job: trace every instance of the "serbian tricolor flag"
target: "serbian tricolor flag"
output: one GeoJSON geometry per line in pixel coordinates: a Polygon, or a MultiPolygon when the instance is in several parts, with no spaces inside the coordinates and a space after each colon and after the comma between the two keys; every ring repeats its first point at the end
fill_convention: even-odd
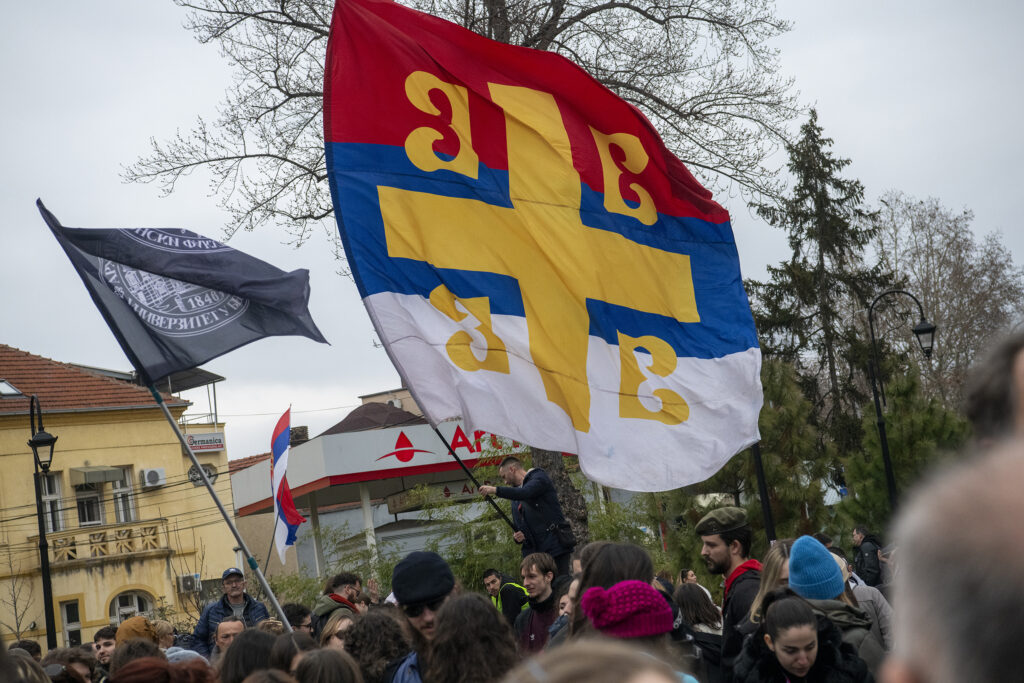
{"type": "Polygon", "coordinates": [[[295,506],[286,476],[290,439],[290,407],[278,421],[273,433],[271,446],[272,454],[271,475],[275,517],[275,544],[281,563],[285,563],[286,547],[294,545],[298,527],[307,520],[300,515],[295,506]]]}
{"type": "Polygon", "coordinates": [[[350,266],[372,321],[395,366],[432,424],[460,418],[471,426],[548,450],[578,453],[584,474],[601,484],[639,491],[668,490],[707,478],[737,452],[758,440],[761,356],[728,214],[668,149],[645,116],[561,55],[493,42],[456,25],[387,0],[337,0],[328,45],[324,92],[326,158],[335,213],[350,266]]]}

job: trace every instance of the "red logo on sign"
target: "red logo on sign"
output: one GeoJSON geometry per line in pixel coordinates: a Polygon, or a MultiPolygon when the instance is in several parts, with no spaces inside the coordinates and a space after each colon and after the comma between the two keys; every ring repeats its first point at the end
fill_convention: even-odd
{"type": "Polygon", "coordinates": [[[413,458],[414,454],[419,452],[432,453],[431,451],[413,448],[412,444],[404,432],[400,432],[399,436],[396,441],[395,450],[376,459],[379,460],[391,456],[395,456],[400,462],[408,462],[413,458]]]}

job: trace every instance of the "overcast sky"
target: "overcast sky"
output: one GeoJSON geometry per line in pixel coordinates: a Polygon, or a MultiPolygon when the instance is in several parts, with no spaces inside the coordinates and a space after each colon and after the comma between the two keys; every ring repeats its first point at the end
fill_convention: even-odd
{"type": "MultiPolygon", "coordinates": [[[[0,76],[6,104],[0,112],[3,134],[0,192],[0,322],[0,342],[56,360],[126,370],[130,367],[64,255],[34,209],[39,196],[65,225],[79,227],[181,227],[219,239],[226,217],[200,177],[185,180],[171,197],[161,199],[157,186],[122,184],[120,168],[146,152],[149,138],[166,139],[179,129],[187,132],[198,115],[212,116],[232,78],[228,65],[214,46],[198,44],[181,25],[185,14],[168,0],[18,3],[6,9],[0,49],[5,67],[0,76]]],[[[854,160],[846,175],[862,180],[871,199],[894,187],[920,198],[935,196],[950,208],[976,211],[975,232],[1001,231],[1018,264],[1024,263],[1024,234],[1015,221],[1023,179],[1020,120],[1022,49],[1017,34],[1024,12],[1016,3],[960,3],[924,1],[848,3],[782,0],[778,15],[794,22],[794,29],[779,41],[784,74],[794,77],[802,103],[816,106],[826,134],[836,140],[835,153],[854,160]]],[[[374,347],[372,329],[352,282],[337,275],[326,230],[297,249],[283,244],[286,235],[272,226],[233,237],[231,245],[286,270],[304,267],[312,272],[311,310],[330,347],[297,337],[264,339],[203,366],[228,378],[216,391],[232,459],[266,451],[276,418],[291,404],[293,425],[308,425],[313,435],[342,419],[358,402],[358,395],[394,388],[400,383],[383,350],[374,347]]],[[[762,277],[766,266],[787,256],[784,235],[755,220],[738,199],[719,198],[731,212],[745,276],[762,277]]],[[[206,411],[205,393],[190,392],[198,411],[206,411]]]]}

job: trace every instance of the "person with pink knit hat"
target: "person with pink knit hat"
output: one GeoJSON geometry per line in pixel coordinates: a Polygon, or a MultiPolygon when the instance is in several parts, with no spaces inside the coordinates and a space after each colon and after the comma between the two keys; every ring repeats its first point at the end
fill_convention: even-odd
{"type": "Polygon", "coordinates": [[[672,609],[663,596],[650,584],[635,580],[627,580],[615,584],[607,589],[599,586],[588,588],[580,600],[580,608],[588,620],[590,627],[606,636],[635,643],[650,654],[673,664],[680,681],[687,683],[697,683],[695,678],[678,670],[669,647],[670,633],[673,629],[674,621],[672,609]]]}

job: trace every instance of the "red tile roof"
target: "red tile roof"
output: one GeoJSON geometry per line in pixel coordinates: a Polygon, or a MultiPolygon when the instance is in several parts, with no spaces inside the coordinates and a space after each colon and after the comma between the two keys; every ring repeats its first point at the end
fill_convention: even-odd
{"type": "MultiPolygon", "coordinates": [[[[0,380],[5,380],[24,395],[19,397],[0,397],[0,415],[27,414],[29,410],[29,396],[36,393],[44,413],[89,411],[119,409],[152,408],[157,405],[148,389],[123,381],[92,373],[80,368],[28,353],[0,343],[0,380]]],[[[173,396],[162,394],[168,406],[187,406],[188,402],[173,396]]]]}
{"type": "Polygon", "coordinates": [[[229,460],[229,474],[233,474],[270,458],[272,454],[268,452],[266,453],[229,460]]]}

